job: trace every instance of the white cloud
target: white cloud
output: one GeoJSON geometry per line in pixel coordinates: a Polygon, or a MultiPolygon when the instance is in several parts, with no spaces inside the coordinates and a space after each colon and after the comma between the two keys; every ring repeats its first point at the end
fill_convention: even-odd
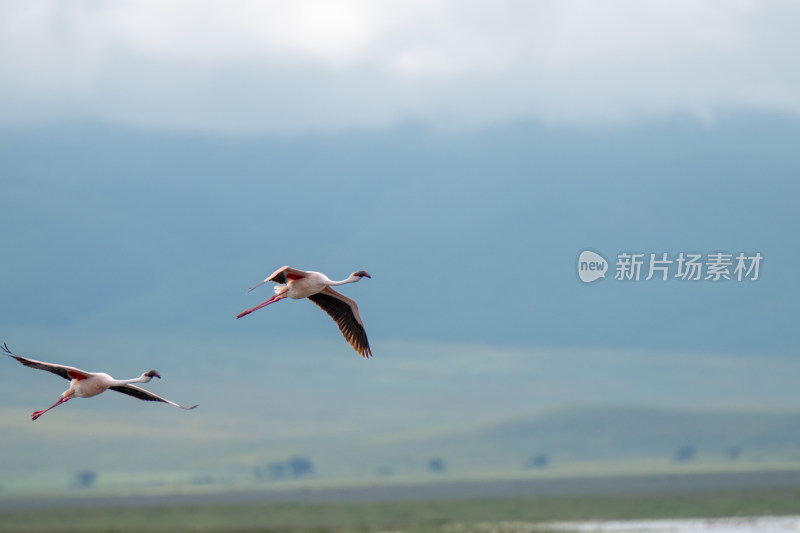
{"type": "Polygon", "coordinates": [[[800,69],[794,68],[800,38],[791,23],[800,13],[800,5],[791,2],[727,0],[616,1],[558,0],[538,2],[390,1],[200,2],[195,0],[107,2],[48,1],[0,2],[0,122],[78,117],[144,125],[237,132],[244,131],[290,132],[383,127],[410,120],[442,126],[474,126],[528,118],[547,122],[587,124],[645,119],[677,113],[709,118],[724,109],[750,109],[800,113],[800,69]]]}

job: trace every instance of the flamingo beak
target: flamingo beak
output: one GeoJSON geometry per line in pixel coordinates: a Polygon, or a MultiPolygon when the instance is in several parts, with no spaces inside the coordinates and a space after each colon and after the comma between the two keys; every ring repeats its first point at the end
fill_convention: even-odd
{"type": "Polygon", "coordinates": [[[161,379],[161,377],[159,373],[155,370],[152,370],[148,372],[147,371],[146,375],[152,378],[153,377],[161,379]]]}

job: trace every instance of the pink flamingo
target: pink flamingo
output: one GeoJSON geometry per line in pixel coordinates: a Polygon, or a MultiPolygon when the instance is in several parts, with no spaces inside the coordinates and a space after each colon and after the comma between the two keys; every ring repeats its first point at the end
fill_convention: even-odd
{"type": "Polygon", "coordinates": [[[277,283],[274,296],[257,306],[242,312],[236,318],[240,318],[270,304],[288,297],[292,299],[300,299],[307,298],[316,304],[334,319],[345,338],[354,349],[365,358],[371,357],[371,350],[369,346],[367,337],[356,302],[331,288],[331,287],[360,281],[363,277],[372,278],[365,270],[355,272],[346,279],[341,281],[333,281],[323,274],[312,271],[304,271],[284,266],[253,287],[249,288],[248,293],[257,287],[269,281],[277,283]]]}
{"type": "Polygon", "coordinates": [[[99,394],[109,389],[123,393],[145,401],[155,401],[164,402],[185,409],[195,409],[197,405],[186,407],[182,406],[136,386],[131,383],[148,383],[153,377],[162,378],[156,370],[151,370],[134,379],[122,380],[116,380],[107,374],[88,372],[72,367],[38,361],[20,356],[12,353],[5,343],[0,347],[8,355],[14,358],[22,364],[29,367],[48,371],[71,381],[70,386],[61,396],[58,401],[47,409],[35,411],[32,415],[32,420],[36,420],[47,411],[75,397],[88,398],[99,394]]]}

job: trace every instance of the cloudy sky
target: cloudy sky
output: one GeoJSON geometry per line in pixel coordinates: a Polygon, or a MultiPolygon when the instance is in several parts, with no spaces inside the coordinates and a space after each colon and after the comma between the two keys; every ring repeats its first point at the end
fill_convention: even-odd
{"type": "Polygon", "coordinates": [[[662,118],[677,115],[712,121],[725,110],[751,110],[798,114],[800,107],[796,22],[800,7],[791,1],[707,0],[593,2],[589,0],[468,2],[454,1],[357,1],[239,2],[149,1],[1,1],[0,40],[0,121],[8,124],[79,118],[133,125],[231,133],[258,132],[283,133],[325,132],[357,128],[381,128],[417,121],[441,128],[464,128],[528,119],[554,124],[603,125],[662,118]]]}

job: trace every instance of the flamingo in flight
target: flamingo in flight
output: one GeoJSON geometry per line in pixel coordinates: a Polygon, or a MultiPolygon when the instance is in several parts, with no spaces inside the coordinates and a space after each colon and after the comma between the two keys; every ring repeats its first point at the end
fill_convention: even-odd
{"type": "Polygon", "coordinates": [[[249,287],[248,293],[264,283],[271,281],[278,284],[274,289],[275,293],[271,298],[260,304],[237,315],[237,319],[249,314],[270,304],[286,298],[297,299],[307,298],[316,304],[331,316],[350,345],[363,357],[368,358],[372,355],[362,320],[356,302],[335,290],[331,287],[360,281],[363,277],[372,278],[365,270],[356,271],[343,281],[333,281],[320,272],[298,270],[285,265],[253,287],[249,287]]]}
{"type": "Polygon", "coordinates": [[[122,380],[116,380],[107,374],[88,372],[72,367],[38,361],[20,356],[11,352],[5,342],[0,348],[8,355],[14,358],[22,364],[29,367],[48,371],[71,381],[70,386],[61,396],[58,401],[47,409],[35,411],[32,415],[32,420],[36,420],[46,412],[55,407],[75,397],[88,398],[99,394],[109,389],[123,393],[145,401],[155,401],[164,402],[185,409],[195,409],[197,404],[187,408],[141,388],[132,385],[132,383],[148,383],[153,377],[162,378],[156,370],[151,370],[134,379],[122,380]]]}

